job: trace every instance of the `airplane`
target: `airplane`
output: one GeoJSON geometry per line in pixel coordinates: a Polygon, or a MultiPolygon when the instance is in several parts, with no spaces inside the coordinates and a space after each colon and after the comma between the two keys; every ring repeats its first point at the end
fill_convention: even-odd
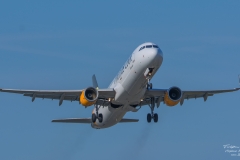
{"type": "Polygon", "coordinates": [[[153,119],[154,123],[158,122],[158,114],[154,113],[154,109],[159,107],[161,102],[170,107],[176,106],[178,104],[183,105],[185,99],[202,98],[206,101],[209,96],[220,93],[231,92],[239,90],[240,88],[229,89],[225,90],[182,91],[178,86],[171,87],[168,89],[153,89],[153,85],[149,82],[157,72],[163,61],[163,53],[159,47],[159,46],[152,42],[148,42],[140,45],[136,48],[111,83],[107,89],[99,89],[95,74],[92,78],[93,86],[80,90],[29,90],[7,89],[0,89],[0,92],[5,92],[23,94],[24,96],[31,97],[33,102],[36,98],[51,99],[55,99],[59,100],[59,106],[61,106],[64,100],[73,101],[77,101],[84,107],[94,106],[92,113],[90,118],[79,118],[57,119],[51,121],[54,122],[77,123],[86,123],[91,124],[91,127],[96,129],[107,128],[122,122],[138,122],[138,119],[131,119],[123,118],[128,111],[137,112],[142,106],[149,105],[151,112],[147,114],[147,122],[150,123],[153,119]]]}

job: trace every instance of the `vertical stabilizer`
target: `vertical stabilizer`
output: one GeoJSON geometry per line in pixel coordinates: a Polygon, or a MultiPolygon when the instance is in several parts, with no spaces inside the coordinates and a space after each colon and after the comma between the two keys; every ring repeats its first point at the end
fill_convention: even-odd
{"type": "Polygon", "coordinates": [[[94,88],[98,89],[98,85],[95,74],[92,76],[92,80],[93,86],[94,88]]]}

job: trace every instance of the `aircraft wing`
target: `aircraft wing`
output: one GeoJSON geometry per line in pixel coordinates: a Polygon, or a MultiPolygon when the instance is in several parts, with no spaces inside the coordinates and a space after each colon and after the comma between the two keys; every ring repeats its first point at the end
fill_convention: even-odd
{"type": "MultiPolygon", "coordinates": [[[[83,90],[27,90],[9,89],[0,89],[0,92],[4,92],[13,93],[22,94],[25,96],[32,97],[32,101],[36,100],[34,99],[36,98],[40,98],[55,99],[59,100],[59,105],[61,105],[63,101],[64,100],[75,101],[79,101],[79,97],[81,94],[83,90]]],[[[106,89],[98,89],[99,95],[99,99],[103,98],[105,99],[112,98],[115,96],[115,92],[114,89],[110,88],[106,89]]]]}
{"type": "MultiPolygon", "coordinates": [[[[185,99],[198,98],[203,98],[205,102],[207,100],[208,96],[213,96],[215,94],[230,92],[236,91],[240,89],[240,88],[233,88],[235,89],[218,90],[214,90],[190,91],[182,91],[182,97],[180,101],[181,106],[182,105],[185,99]]],[[[155,104],[156,102],[158,107],[160,104],[160,102],[164,101],[164,99],[165,93],[169,90],[167,89],[150,89],[146,91],[144,101],[143,99],[142,105],[146,105],[151,103],[151,101],[150,99],[154,97],[155,99],[155,104]]]]}

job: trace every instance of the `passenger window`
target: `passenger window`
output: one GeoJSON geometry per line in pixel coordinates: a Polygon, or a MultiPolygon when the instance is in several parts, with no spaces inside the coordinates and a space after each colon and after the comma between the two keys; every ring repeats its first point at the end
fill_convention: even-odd
{"type": "Polygon", "coordinates": [[[156,45],[153,45],[153,48],[160,48],[156,45]]]}
{"type": "Polygon", "coordinates": [[[146,48],[152,48],[152,45],[147,45],[146,48]]]}

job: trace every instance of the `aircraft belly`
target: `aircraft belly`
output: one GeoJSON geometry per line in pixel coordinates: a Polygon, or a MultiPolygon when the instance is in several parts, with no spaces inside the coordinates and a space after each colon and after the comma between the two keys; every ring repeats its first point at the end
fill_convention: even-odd
{"type": "Polygon", "coordinates": [[[117,109],[113,109],[116,111],[112,112],[112,113],[107,122],[105,126],[106,128],[114,125],[118,123],[123,117],[126,113],[126,110],[119,108],[117,109]]]}
{"type": "MultiPolygon", "coordinates": [[[[98,113],[103,115],[103,119],[102,123],[99,123],[98,119],[95,123],[92,123],[92,127],[95,128],[107,128],[112,126],[118,123],[123,117],[126,113],[128,111],[126,111],[124,106],[116,109],[109,106],[101,106],[99,109],[98,113]]],[[[96,110],[94,108],[93,113],[95,113],[96,115],[96,110]]]]}
{"type": "Polygon", "coordinates": [[[128,101],[129,95],[125,89],[122,85],[123,84],[118,83],[114,89],[116,92],[116,94],[114,100],[113,99],[112,103],[122,105],[126,103],[128,103],[128,101]]]}
{"type": "Polygon", "coordinates": [[[131,89],[128,89],[124,87],[120,84],[116,84],[118,85],[113,89],[117,92],[116,93],[114,101],[112,101],[112,103],[117,104],[123,105],[126,104],[138,104],[143,96],[145,94],[147,81],[145,77],[143,75],[141,78],[135,79],[135,81],[132,85],[131,89]]]}

